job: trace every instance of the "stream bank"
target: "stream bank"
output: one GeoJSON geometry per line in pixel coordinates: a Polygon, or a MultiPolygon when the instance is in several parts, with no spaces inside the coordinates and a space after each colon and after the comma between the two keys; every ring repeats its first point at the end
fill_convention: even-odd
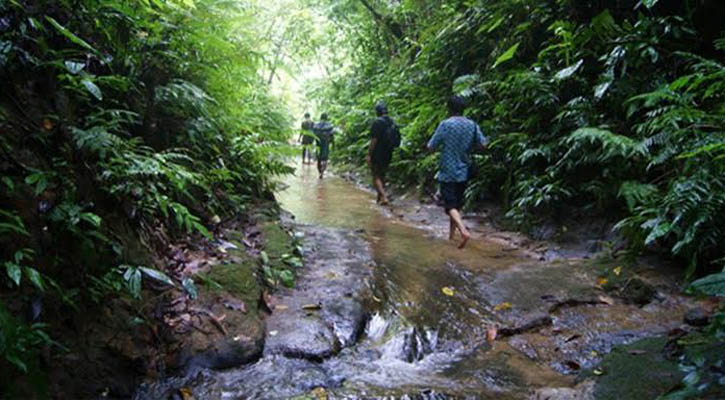
{"type": "Polygon", "coordinates": [[[38,392],[37,385],[47,385],[48,397],[56,399],[130,399],[142,382],[174,375],[192,375],[201,370],[234,368],[256,361],[262,356],[266,334],[264,320],[268,312],[270,293],[278,287],[293,284],[298,267],[301,263],[299,241],[280,219],[278,208],[273,204],[260,204],[245,217],[227,221],[215,228],[214,241],[192,236],[172,243],[163,251],[157,252],[147,249],[146,257],[173,282],[173,286],[163,278],[144,277],[138,299],[134,297],[123,287],[99,293],[99,298],[84,309],[46,315],[53,337],[63,348],[49,348],[42,356],[49,372],[47,376],[27,378],[35,381],[18,380],[8,399],[33,398],[29,393],[38,392]]]}

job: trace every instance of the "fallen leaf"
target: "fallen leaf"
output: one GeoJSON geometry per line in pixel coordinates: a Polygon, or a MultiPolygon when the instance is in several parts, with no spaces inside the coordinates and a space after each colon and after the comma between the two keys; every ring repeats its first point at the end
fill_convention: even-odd
{"type": "Polygon", "coordinates": [[[193,394],[191,389],[187,387],[184,387],[179,389],[179,392],[183,400],[192,400],[193,398],[193,394]]]}
{"type": "Polygon", "coordinates": [[[448,296],[454,296],[455,292],[453,288],[449,287],[442,287],[441,292],[442,290],[442,293],[448,296]]]}
{"type": "Polygon", "coordinates": [[[599,357],[599,355],[600,355],[598,351],[594,350],[593,349],[590,353],[590,356],[593,357],[599,357]]]}
{"type": "Polygon", "coordinates": [[[48,131],[52,130],[54,126],[52,122],[48,119],[44,119],[43,124],[43,128],[48,131]]]}
{"type": "Polygon", "coordinates": [[[323,387],[318,387],[311,391],[311,394],[313,394],[317,400],[328,400],[328,396],[326,391],[323,387]]]}
{"type": "Polygon", "coordinates": [[[289,307],[287,305],[279,304],[280,305],[276,305],[275,309],[279,311],[287,310],[289,307]]]}
{"type": "Polygon", "coordinates": [[[599,277],[601,278],[598,278],[597,283],[598,286],[603,286],[607,284],[608,283],[608,279],[603,277],[599,277]]]}
{"type": "Polygon", "coordinates": [[[614,300],[611,297],[607,296],[601,295],[599,296],[598,297],[598,301],[603,304],[612,305],[614,304],[614,300]]]}
{"type": "Polygon", "coordinates": [[[497,336],[497,328],[495,327],[491,327],[486,330],[486,340],[490,346],[491,345],[492,345],[495,340],[497,336]]]}
{"type": "Polygon", "coordinates": [[[269,312],[271,312],[275,309],[276,303],[276,302],[271,294],[265,290],[263,290],[262,293],[262,297],[263,303],[269,312]]]}
{"type": "Polygon", "coordinates": [[[509,310],[512,308],[512,304],[509,302],[504,302],[499,304],[494,307],[494,311],[509,310]]]}
{"type": "Polygon", "coordinates": [[[306,305],[302,305],[302,309],[307,310],[319,310],[322,308],[320,304],[304,304],[306,305]]]}
{"type": "Polygon", "coordinates": [[[615,268],[614,269],[613,271],[616,276],[619,276],[621,272],[622,268],[623,267],[619,266],[615,268]]]}
{"type": "Polygon", "coordinates": [[[372,298],[374,301],[379,303],[383,301],[382,300],[374,295],[372,295],[372,298]]]}
{"type": "Polygon", "coordinates": [[[276,336],[278,333],[278,331],[274,330],[269,332],[269,336],[276,336]]]}
{"type": "Polygon", "coordinates": [[[604,371],[603,370],[599,368],[596,368],[592,371],[594,375],[599,376],[603,375],[604,373],[604,371]]]}

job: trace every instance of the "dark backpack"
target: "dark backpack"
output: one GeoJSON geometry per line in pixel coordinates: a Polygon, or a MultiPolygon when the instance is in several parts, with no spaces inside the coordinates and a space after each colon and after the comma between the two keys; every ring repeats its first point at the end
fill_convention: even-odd
{"type": "Polygon", "coordinates": [[[400,146],[401,142],[401,136],[399,128],[395,122],[391,119],[390,123],[386,130],[385,134],[386,140],[388,146],[391,150],[396,148],[400,146]]]}

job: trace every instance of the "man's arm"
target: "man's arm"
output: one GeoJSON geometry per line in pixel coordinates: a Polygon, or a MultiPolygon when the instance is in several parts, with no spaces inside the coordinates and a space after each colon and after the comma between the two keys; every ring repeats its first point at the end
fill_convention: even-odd
{"type": "Polygon", "coordinates": [[[430,153],[435,152],[440,144],[441,140],[442,132],[443,131],[441,127],[443,123],[439,124],[430,140],[429,141],[426,146],[426,151],[430,153]]]}
{"type": "Polygon", "coordinates": [[[376,137],[372,137],[371,140],[367,155],[366,156],[366,161],[369,166],[371,163],[372,155],[378,140],[376,137]]]}
{"type": "Polygon", "coordinates": [[[476,126],[476,141],[475,139],[476,145],[473,150],[473,151],[478,152],[480,152],[486,149],[488,144],[488,140],[483,134],[477,123],[476,126]]]}

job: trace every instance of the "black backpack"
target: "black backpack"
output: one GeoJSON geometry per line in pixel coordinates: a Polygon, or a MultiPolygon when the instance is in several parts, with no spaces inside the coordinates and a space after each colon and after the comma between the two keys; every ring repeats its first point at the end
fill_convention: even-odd
{"type": "Polygon", "coordinates": [[[386,141],[390,149],[394,149],[400,146],[401,142],[401,136],[399,128],[391,118],[390,123],[385,132],[386,141]]]}

